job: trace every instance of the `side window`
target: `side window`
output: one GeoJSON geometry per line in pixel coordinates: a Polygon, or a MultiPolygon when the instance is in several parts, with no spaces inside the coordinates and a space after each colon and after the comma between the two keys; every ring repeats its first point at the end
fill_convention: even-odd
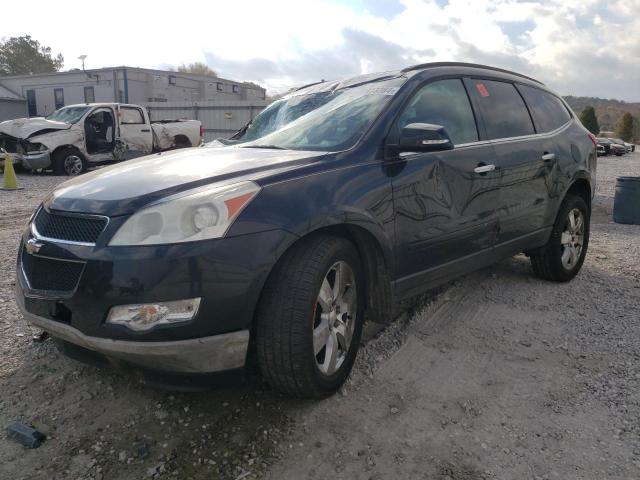
{"type": "Polygon", "coordinates": [[[428,123],[444,126],[454,145],[478,141],[478,135],[475,120],[469,99],[461,79],[446,79],[427,84],[418,91],[400,116],[398,125],[400,129],[411,123],[428,123]]]}
{"type": "Polygon", "coordinates": [[[523,99],[513,84],[506,82],[486,80],[470,79],[472,93],[476,98],[482,112],[488,138],[493,139],[516,137],[535,133],[531,118],[523,99]]]}
{"type": "Polygon", "coordinates": [[[536,88],[522,85],[518,85],[518,88],[527,102],[534,120],[538,133],[544,133],[552,131],[564,125],[571,117],[567,109],[560,99],[554,95],[536,88]]]}
{"type": "Polygon", "coordinates": [[[120,107],[120,124],[144,124],[144,118],[140,109],[129,107],[120,107]]]}

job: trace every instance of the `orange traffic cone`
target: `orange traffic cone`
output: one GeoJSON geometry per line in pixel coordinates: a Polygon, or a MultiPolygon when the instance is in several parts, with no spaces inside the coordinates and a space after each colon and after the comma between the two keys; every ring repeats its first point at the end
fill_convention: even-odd
{"type": "Polygon", "coordinates": [[[4,162],[4,177],[3,186],[0,190],[20,190],[23,188],[17,186],[17,179],[13,165],[12,159],[8,153],[6,152],[4,162]]]}

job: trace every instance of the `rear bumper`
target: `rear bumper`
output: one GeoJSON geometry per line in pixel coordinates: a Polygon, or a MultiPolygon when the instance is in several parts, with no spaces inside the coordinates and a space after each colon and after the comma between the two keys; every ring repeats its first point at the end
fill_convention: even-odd
{"type": "Polygon", "coordinates": [[[155,370],[185,374],[206,374],[236,369],[244,367],[250,334],[249,329],[207,337],[187,340],[151,342],[117,340],[88,336],[69,325],[34,315],[26,311],[23,303],[19,301],[19,305],[25,318],[34,325],[46,331],[52,336],[103,355],[155,370]]]}

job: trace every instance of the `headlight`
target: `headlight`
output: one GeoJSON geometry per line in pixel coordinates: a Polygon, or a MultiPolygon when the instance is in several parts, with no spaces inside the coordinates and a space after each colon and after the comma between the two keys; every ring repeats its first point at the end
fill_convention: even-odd
{"type": "Polygon", "coordinates": [[[260,191],[260,187],[251,181],[231,185],[200,188],[169,197],[159,202],[146,207],[132,215],[119,229],[108,244],[112,246],[168,244],[201,240],[222,237],[238,215],[260,191]]]}
{"type": "Polygon", "coordinates": [[[24,145],[24,149],[26,154],[32,153],[36,153],[43,152],[47,150],[46,146],[40,143],[35,143],[25,142],[24,145]]]}

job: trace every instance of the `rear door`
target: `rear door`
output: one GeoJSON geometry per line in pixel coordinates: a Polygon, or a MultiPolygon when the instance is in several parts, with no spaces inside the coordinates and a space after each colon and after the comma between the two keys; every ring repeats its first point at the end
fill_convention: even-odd
{"type": "Polygon", "coordinates": [[[125,158],[133,158],[139,156],[145,155],[152,152],[153,144],[153,135],[150,124],[141,107],[120,105],[119,110],[120,138],[126,147],[124,155],[125,158]]]}
{"type": "Polygon", "coordinates": [[[480,142],[473,110],[461,78],[432,81],[424,85],[411,97],[392,130],[396,132],[409,123],[426,123],[444,126],[454,145],[454,150],[434,152],[409,153],[386,161],[392,176],[397,246],[399,289],[408,295],[424,286],[426,280],[437,282],[440,275],[453,274],[457,266],[467,265],[470,270],[476,254],[491,247],[496,236],[499,175],[496,170],[476,171],[493,158],[493,147],[487,142],[480,142]]]}
{"type": "Polygon", "coordinates": [[[575,165],[574,156],[572,152],[571,136],[567,134],[567,129],[571,124],[572,117],[562,100],[550,92],[527,85],[516,85],[525,100],[533,118],[538,138],[547,146],[548,154],[553,154],[553,162],[547,162],[551,168],[548,172],[547,185],[550,202],[549,200],[545,223],[548,226],[552,226],[566,185],[566,172],[571,171],[575,165]]]}
{"type": "Polygon", "coordinates": [[[514,84],[510,82],[486,79],[466,79],[465,82],[477,106],[482,119],[486,137],[494,147],[496,165],[500,171],[500,192],[497,210],[499,222],[499,233],[496,244],[507,244],[513,242],[517,247],[524,239],[545,226],[550,200],[550,183],[555,164],[555,146],[552,138],[537,135],[528,109],[521,95],[514,84]]]}

